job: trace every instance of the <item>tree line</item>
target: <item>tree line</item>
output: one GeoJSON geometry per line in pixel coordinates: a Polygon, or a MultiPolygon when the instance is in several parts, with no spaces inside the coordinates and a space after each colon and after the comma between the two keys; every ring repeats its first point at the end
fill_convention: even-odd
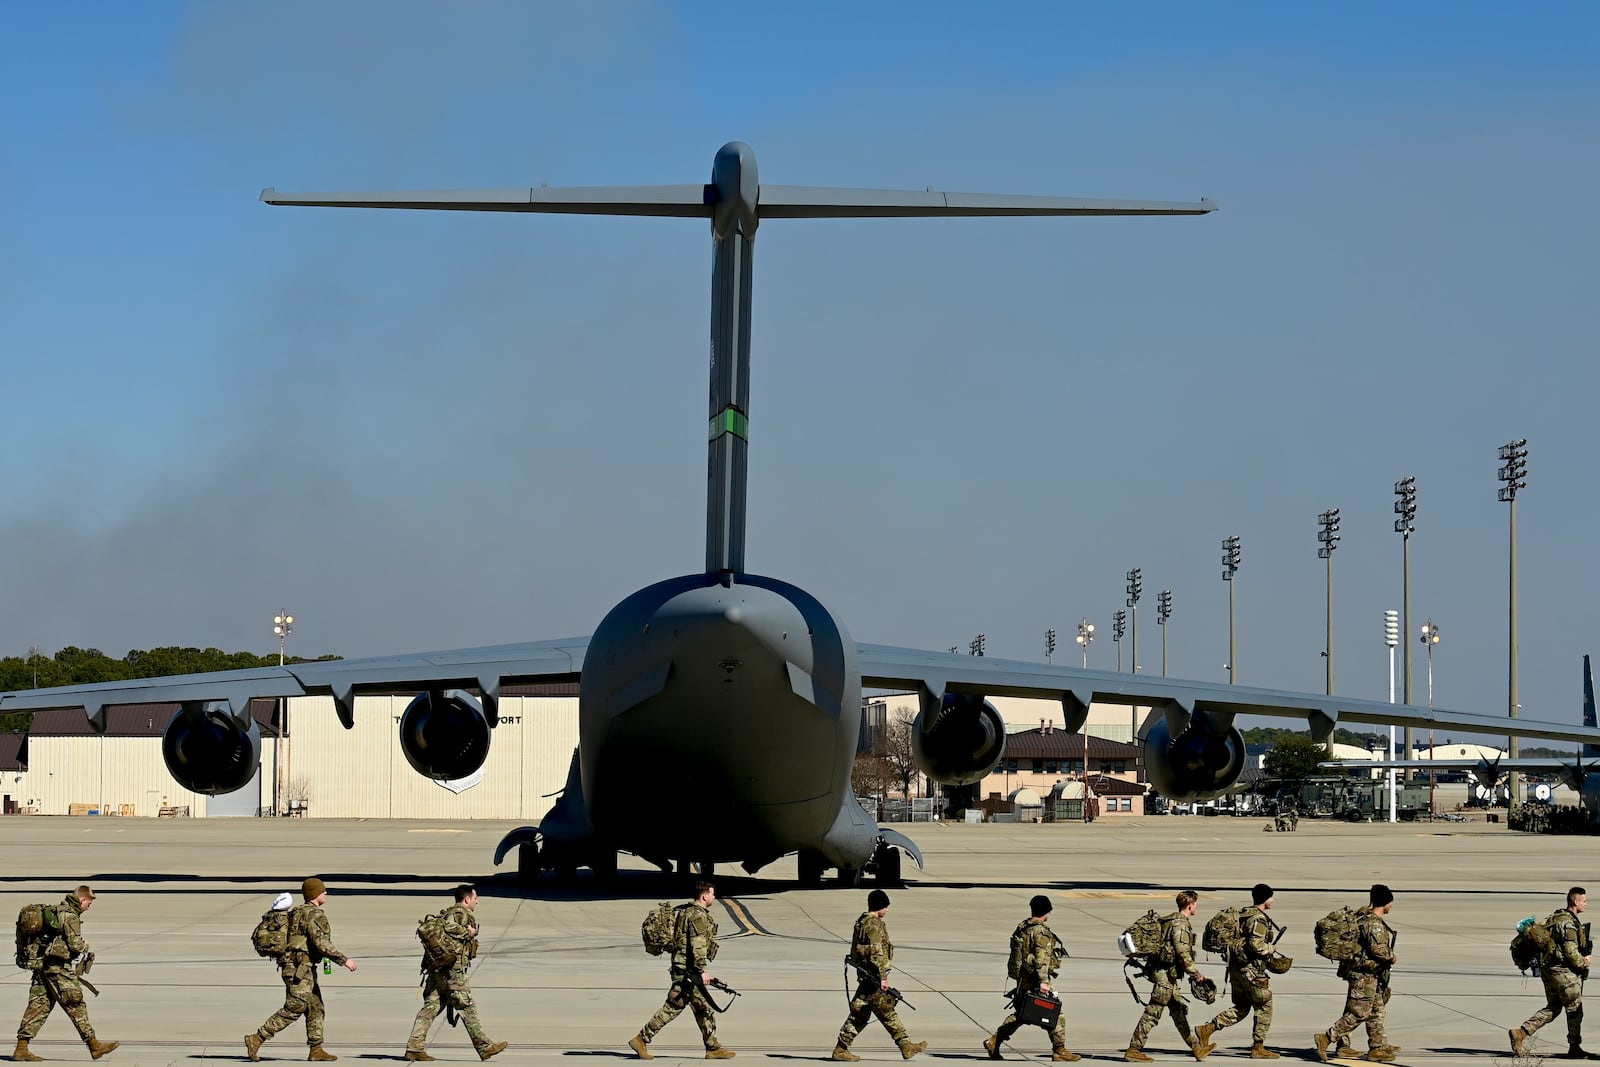
{"type": "MultiPolygon", "coordinates": [[[[165,647],[146,650],[132,649],[119,660],[99,650],[67,646],[50,657],[34,649],[25,656],[0,657],[0,692],[60,686],[99,683],[274,666],[278,663],[276,652],[263,655],[247,652],[225,652],[217,648],[165,647]]],[[[31,713],[0,714],[0,732],[24,732],[31,722],[31,713]]],[[[313,661],[337,660],[343,657],[326,653],[313,661]]],[[[288,662],[313,662],[303,657],[288,657],[288,662]]]]}

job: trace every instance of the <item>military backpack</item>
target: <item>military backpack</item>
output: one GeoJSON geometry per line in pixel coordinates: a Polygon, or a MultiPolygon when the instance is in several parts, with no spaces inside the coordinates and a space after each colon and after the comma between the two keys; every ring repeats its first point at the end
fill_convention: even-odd
{"type": "Polygon", "coordinates": [[[1124,955],[1156,958],[1165,963],[1170,963],[1172,954],[1167,932],[1175,915],[1161,916],[1152,908],[1128,926],[1118,938],[1118,946],[1124,955]]]}
{"type": "Polygon", "coordinates": [[[1536,975],[1540,973],[1544,959],[1555,951],[1555,942],[1549,927],[1531,916],[1517,923],[1517,931],[1509,946],[1513,962],[1525,975],[1531,972],[1536,975]]]}
{"type": "Polygon", "coordinates": [[[669,902],[662,901],[648,913],[641,924],[641,937],[644,949],[650,956],[657,956],[674,950],[677,935],[675,909],[669,902]]]}
{"type": "Polygon", "coordinates": [[[1359,914],[1357,910],[1346,906],[1335,909],[1317,922],[1314,927],[1315,950],[1317,954],[1334,961],[1344,962],[1361,958],[1363,953],[1359,937],[1359,914]]]}
{"type": "Polygon", "coordinates": [[[430,970],[443,970],[453,967],[461,956],[460,947],[446,929],[446,918],[449,908],[439,912],[425,916],[418,922],[417,935],[423,949],[423,963],[430,970]]]}
{"type": "Polygon", "coordinates": [[[278,961],[285,955],[289,947],[290,920],[292,913],[290,909],[276,909],[266,912],[251,933],[251,944],[258,956],[278,961]]]}
{"type": "Polygon", "coordinates": [[[15,939],[16,952],[15,959],[16,966],[25,970],[36,970],[42,966],[50,943],[59,935],[60,923],[54,906],[45,904],[29,904],[20,909],[16,922],[15,939]]]}
{"type": "Polygon", "coordinates": [[[1204,951],[1231,959],[1243,956],[1244,945],[1243,922],[1246,910],[1240,907],[1230,907],[1217,912],[1208,921],[1203,931],[1201,944],[1204,951]]]}

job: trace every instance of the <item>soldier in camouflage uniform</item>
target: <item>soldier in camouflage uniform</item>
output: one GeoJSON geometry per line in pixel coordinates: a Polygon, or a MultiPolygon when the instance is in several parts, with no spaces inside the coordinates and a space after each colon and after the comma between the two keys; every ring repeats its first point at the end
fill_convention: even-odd
{"type": "Polygon", "coordinates": [[[455,949],[455,959],[447,968],[430,967],[426,953],[422,963],[423,983],[426,990],[424,1002],[415,1019],[404,1058],[409,1061],[431,1061],[436,1059],[426,1052],[428,1031],[444,1004],[459,1018],[482,1061],[507,1050],[507,1042],[491,1042],[483,1031],[468,982],[468,968],[478,952],[478,924],[474,914],[478,898],[476,888],[470,885],[459,885],[454,892],[455,904],[443,913],[441,931],[455,949]]]}
{"type": "Polygon", "coordinates": [[[1544,921],[1551,933],[1555,948],[1541,960],[1541,977],[1548,1002],[1519,1028],[1509,1031],[1512,1052],[1520,1058],[1529,1055],[1528,1040],[1536,1031],[1551,1021],[1564,1010],[1566,1014],[1569,1049],[1563,1058],[1582,1059],[1600,1058],[1583,1050],[1581,1040],[1583,1010],[1581,985],[1588,974],[1591,959],[1584,929],[1577,917],[1587,909],[1587,894],[1583,887],[1573,887],[1568,891],[1566,907],[1554,913],[1544,921]]]}
{"type": "Polygon", "coordinates": [[[1384,919],[1393,908],[1394,895],[1387,886],[1379,884],[1371,887],[1368,906],[1358,910],[1357,940],[1361,953],[1357,958],[1340,961],[1338,975],[1347,981],[1347,996],[1343,1014],[1327,1031],[1314,1035],[1318,1058],[1325,1062],[1329,1059],[1329,1045],[1337,1045],[1335,1056],[1354,1059],[1356,1051],[1347,1045],[1347,1036],[1365,1022],[1369,1044],[1368,1061],[1392,1062],[1401,1048],[1387,1043],[1385,1032],[1385,1011],[1389,996],[1389,976],[1396,959],[1393,947],[1394,933],[1384,919]]]}
{"type": "Polygon", "coordinates": [[[856,966],[859,983],[849,1003],[849,1015],[842,1027],[832,1054],[834,1060],[854,1062],[861,1058],[849,1051],[850,1046],[872,1015],[876,1016],[897,1044],[904,1059],[910,1059],[927,1048],[927,1042],[912,1042],[896,1011],[896,1000],[887,992],[894,948],[883,920],[890,906],[889,898],[883,890],[874,888],[868,896],[867,909],[857,920],[853,931],[850,958],[856,966]]]}
{"type": "Polygon", "coordinates": [[[81,885],[54,908],[55,926],[47,925],[41,938],[46,939],[40,966],[32,972],[28,1002],[18,1027],[17,1044],[11,1059],[21,1062],[39,1062],[43,1058],[31,1052],[29,1045],[39,1032],[53,1007],[58,1004],[73,1023],[94,1059],[98,1060],[119,1047],[120,1042],[100,1042],[96,1037],[87,1012],[80,980],[71,961],[89,950],[89,944],[82,938],[81,917],[93,904],[96,896],[88,885],[81,885]]]}
{"type": "Polygon", "coordinates": [[[1212,1048],[1199,1045],[1191,1031],[1188,1019],[1188,1004],[1181,991],[1180,983],[1186,975],[1200,981],[1204,979],[1194,960],[1195,936],[1190,922],[1197,910],[1198,893],[1186,889],[1175,896],[1178,911],[1163,921],[1163,948],[1156,958],[1151,975],[1154,984],[1148,1002],[1136,1026],[1124,1055],[1125,1060],[1148,1063],[1153,1059],[1143,1051],[1149,1035],[1161,1018],[1164,1009],[1170,1008],[1173,1024],[1186,1044],[1198,1059],[1203,1059],[1212,1048]]]}
{"type": "Polygon", "coordinates": [[[648,1047],[656,1034],[688,1007],[692,1012],[703,1037],[706,1059],[732,1059],[735,1053],[721,1045],[717,1038],[714,1011],[704,991],[704,984],[714,977],[706,969],[716,956],[717,924],[709,912],[716,895],[712,882],[696,882],[694,901],[676,909],[676,936],[671,958],[670,973],[673,980],[664,1005],[628,1043],[638,1057],[644,1059],[654,1058],[648,1047]],[[699,975],[699,981],[693,980],[691,970],[699,975]]]}
{"type": "Polygon", "coordinates": [[[279,961],[280,974],[286,989],[284,1005],[264,1022],[258,1030],[244,1036],[248,1059],[257,1062],[261,1045],[301,1016],[305,1016],[309,1050],[308,1061],[332,1061],[338,1058],[323,1048],[325,1009],[316,974],[317,961],[327,959],[355,973],[358,963],[337,949],[332,942],[330,922],[322,908],[328,894],[321,879],[311,877],[302,883],[303,903],[292,910],[288,921],[289,949],[279,961]]]}
{"type": "Polygon", "coordinates": [[[1264,883],[1257,883],[1252,889],[1253,907],[1246,909],[1241,924],[1243,950],[1228,959],[1228,976],[1231,986],[1232,1005],[1198,1028],[1197,1041],[1200,1047],[1212,1045],[1210,1038],[1217,1031],[1234,1024],[1254,1011],[1253,1044],[1249,1052],[1251,1059],[1280,1059],[1277,1053],[1265,1047],[1264,1040],[1272,1023],[1272,998],[1267,961],[1275,956],[1273,931],[1275,926],[1265,912],[1273,906],[1274,896],[1272,888],[1264,883]]]}
{"type": "MultiPolygon", "coordinates": [[[[1047,925],[1053,908],[1048,897],[1038,894],[1030,900],[1031,917],[1019,924],[1012,938],[1021,938],[1022,960],[1017,978],[1018,996],[1035,990],[1049,992],[1062,960],[1066,955],[1065,947],[1047,925]]],[[[1000,1045],[1008,1040],[1022,1024],[1018,1020],[1017,1011],[1013,1010],[1004,1020],[996,1032],[983,1042],[983,1047],[991,1059],[1001,1059],[1000,1045]]],[[[1063,1011],[1049,1035],[1055,1061],[1076,1061],[1082,1058],[1067,1049],[1065,1035],[1065,1015],[1063,1011]]]]}

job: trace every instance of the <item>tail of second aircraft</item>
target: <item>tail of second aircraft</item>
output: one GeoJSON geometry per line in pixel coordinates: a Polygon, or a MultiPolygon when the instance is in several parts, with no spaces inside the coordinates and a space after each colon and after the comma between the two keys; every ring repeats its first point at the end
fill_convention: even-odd
{"type": "MultiPolygon", "coordinates": [[[[1585,654],[1583,662],[1584,726],[1592,728],[1596,727],[1597,723],[1595,691],[1591,671],[1590,657],[1585,654]]],[[[1586,743],[1583,750],[1584,757],[1600,757],[1600,744],[1586,743]]]]}

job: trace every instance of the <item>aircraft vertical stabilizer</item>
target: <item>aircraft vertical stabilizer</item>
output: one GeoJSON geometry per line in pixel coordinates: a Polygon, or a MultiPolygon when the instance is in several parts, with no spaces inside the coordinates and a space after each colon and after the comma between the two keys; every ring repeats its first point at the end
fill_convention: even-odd
{"type": "MultiPolygon", "coordinates": [[[[1583,662],[1584,726],[1594,728],[1597,724],[1595,692],[1592,678],[1590,657],[1585,654],[1583,662]]],[[[1585,757],[1600,757],[1600,744],[1590,742],[1584,745],[1583,752],[1585,757]]]]}

